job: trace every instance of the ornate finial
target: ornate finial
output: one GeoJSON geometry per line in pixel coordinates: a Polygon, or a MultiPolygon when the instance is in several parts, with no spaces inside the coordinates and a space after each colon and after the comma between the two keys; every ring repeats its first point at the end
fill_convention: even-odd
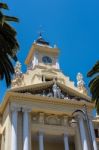
{"type": "Polygon", "coordinates": [[[87,94],[87,91],[85,87],[85,83],[83,79],[83,76],[80,72],[78,73],[76,79],[77,77],[77,87],[81,93],[86,94],[87,94]]]}
{"type": "Polygon", "coordinates": [[[13,80],[12,81],[12,87],[14,87],[21,86],[23,81],[24,76],[21,70],[21,63],[18,61],[17,60],[15,67],[15,75],[13,80]]]}

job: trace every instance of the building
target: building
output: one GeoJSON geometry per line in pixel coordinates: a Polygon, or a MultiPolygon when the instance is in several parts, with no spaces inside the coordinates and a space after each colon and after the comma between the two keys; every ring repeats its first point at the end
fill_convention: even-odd
{"type": "Polygon", "coordinates": [[[41,35],[33,44],[26,59],[25,63],[27,66],[27,71],[23,74],[21,70],[21,65],[18,61],[15,67],[15,76],[12,82],[12,87],[6,94],[2,103],[0,107],[0,144],[1,150],[93,150],[91,149],[97,150],[97,146],[95,134],[93,124],[94,122],[95,129],[98,129],[99,125],[99,121],[94,119],[92,124],[92,117],[91,112],[95,105],[91,102],[91,98],[87,94],[86,88],[85,88],[82,74],[78,72],[77,79],[77,88],[71,80],[61,72],[58,60],[59,50],[56,45],[52,48],[49,43],[44,40],[41,35]]]}

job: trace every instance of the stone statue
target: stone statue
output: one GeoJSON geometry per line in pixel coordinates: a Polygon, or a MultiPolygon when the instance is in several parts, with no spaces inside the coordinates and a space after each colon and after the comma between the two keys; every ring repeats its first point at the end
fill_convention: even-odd
{"type": "Polygon", "coordinates": [[[47,95],[49,97],[53,97],[53,95],[50,89],[49,90],[49,91],[47,95]]]}
{"type": "Polygon", "coordinates": [[[63,93],[62,95],[61,90],[56,84],[55,82],[52,88],[53,94],[54,99],[55,98],[63,98],[63,93]]]}
{"type": "Polygon", "coordinates": [[[57,88],[57,94],[58,98],[61,98],[61,90],[58,86],[57,88]]]}
{"type": "Polygon", "coordinates": [[[14,78],[12,81],[12,87],[14,87],[21,86],[23,82],[24,76],[21,70],[21,64],[18,60],[16,63],[15,69],[15,73],[14,78]]]}
{"type": "Polygon", "coordinates": [[[56,83],[55,83],[52,88],[53,92],[54,99],[55,98],[57,98],[57,87],[56,83]]]}
{"type": "Polygon", "coordinates": [[[83,80],[83,75],[80,73],[78,73],[76,79],[77,77],[77,87],[81,93],[87,94],[87,91],[85,87],[85,82],[83,80]]]}

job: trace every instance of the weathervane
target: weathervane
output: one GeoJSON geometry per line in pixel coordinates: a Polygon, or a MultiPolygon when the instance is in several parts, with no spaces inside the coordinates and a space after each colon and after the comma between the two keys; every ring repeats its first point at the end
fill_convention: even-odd
{"type": "Polygon", "coordinates": [[[44,32],[42,28],[43,28],[42,25],[40,25],[38,33],[39,37],[42,37],[42,35],[44,32]]]}

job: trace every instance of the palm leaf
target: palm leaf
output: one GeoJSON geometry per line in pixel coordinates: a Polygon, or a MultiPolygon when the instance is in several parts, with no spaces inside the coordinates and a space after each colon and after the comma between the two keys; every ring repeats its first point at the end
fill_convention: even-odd
{"type": "Polygon", "coordinates": [[[13,36],[17,36],[15,35],[17,34],[14,28],[7,23],[5,22],[3,26],[3,30],[7,32],[13,36]]]}
{"type": "Polygon", "coordinates": [[[5,14],[4,19],[5,17],[5,21],[10,21],[15,22],[19,22],[19,19],[15,17],[7,16],[5,14]]]}
{"type": "Polygon", "coordinates": [[[97,61],[97,62],[92,69],[88,72],[87,76],[90,77],[94,76],[94,78],[90,81],[89,85],[91,94],[92,94],[92,101],[95,101],[96,106],[95,104],[95,106],[98,113],[99,113],[99,61],[97,61]]]}
{"type": "Polygon", "coordinates": [[[95,74],[99,73],[99,61],[97,61],[97,62],[93,67],[88,73],[87,76],[90,77],[94,75],[95,74]]]}
{"type": "Polygon", "coordinates": [[[9,9],[7,4],[5,3],[0,3],[0,8],[5,9],[9,9]]]}
{"type": "Polygon", "coordinates": [[[2,80],[4,76],[5,76],[7,87],[11,84],[11,74],[14,74],[14,70],[13,66],[10,61],[7,55],[6,55],[2,53],[0,54],[2,57],[0,60],[0,65],[1,69],[4,74],[2,78],[2,80]]]}

